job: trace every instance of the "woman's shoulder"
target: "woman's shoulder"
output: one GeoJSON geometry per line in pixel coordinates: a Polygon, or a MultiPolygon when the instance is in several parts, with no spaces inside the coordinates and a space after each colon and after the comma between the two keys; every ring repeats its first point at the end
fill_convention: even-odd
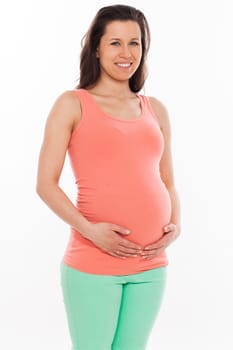
{"type": "Polygon", "coordinates": [[[66,90],[60,93],[57,98],[55,102],[55,105],[57,105],[57,108],[61,110],[64,114],[65,115],[70,118],[75,117],[79,117],[81,113],[81,108],[80,101],[74,88],[71,90],[66,90]]]}
{"type": "Polygon", "coordinates": [[[47,119],[48,119],[49,122],[64,128],[68,127],[69,129],[73,129],[74,125],[76,125],[79,120],[80,120],[81,114],[81,109],[79,100],[76,95],[74,90],[66,90],[62,92],[56,97],[56,98],[52,106],[47,119]]]}
{"type": "Polygon", "coordinates": [[[63,106],[67,108],[69,109],[67,110],[71,110],[75,111],[80,110],[80,102],[78,96],[76,92],[78,90],[74,89],[69,89],[71,90],[65,90],[58,95],[56,100],[55,102],[56,104],[60,104],[61,108],[63,106]]]}

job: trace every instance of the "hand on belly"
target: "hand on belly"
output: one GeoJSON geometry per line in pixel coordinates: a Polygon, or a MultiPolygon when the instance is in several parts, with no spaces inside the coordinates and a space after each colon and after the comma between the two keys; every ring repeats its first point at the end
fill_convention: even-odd
{"type": "Polygon", "coordinates": [[[170,223],[164,227],[164,232],[161,238],[153,243],[145,246],[141,255],[143,259],[151,259],[159,255],[164,252],[167,247],[178,237],[179,233],[178,233],[176,225],[172,223],[170,223]]]}

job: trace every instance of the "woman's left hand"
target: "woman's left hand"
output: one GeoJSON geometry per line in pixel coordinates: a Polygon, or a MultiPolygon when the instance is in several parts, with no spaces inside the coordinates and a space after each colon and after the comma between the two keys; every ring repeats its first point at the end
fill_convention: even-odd
{"type": "Polygon", "coordinates": [[[145,246],[141,254],[140,254],[143,259],[150,259],[160,254],[178,237],[180,232],[179,231],[176,224],[170,223],[163,228],[164,232],[163,236],[157,241],[156,242],[149,245],[145,246]]]}

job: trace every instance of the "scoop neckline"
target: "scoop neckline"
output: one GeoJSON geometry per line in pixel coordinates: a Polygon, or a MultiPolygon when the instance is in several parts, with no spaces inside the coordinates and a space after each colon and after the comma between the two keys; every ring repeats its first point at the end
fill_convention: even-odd
{"type": "Polygon", "coordinates": [[[144,112],[142,100],[140,94],[136,93],[136,96],[139,98],[140,104],[141,113],[140,113],[139,117],[132,119],[121,119],[113,116],[105,112],[101,107],[96,101],[91,93],[86,89],[79,89],[85,92],[90,97],[92,101],[98,109],[104,116],[113,120],[119,121],[122,122],[135,122],[140,121],[143,117],[144,112]]]}

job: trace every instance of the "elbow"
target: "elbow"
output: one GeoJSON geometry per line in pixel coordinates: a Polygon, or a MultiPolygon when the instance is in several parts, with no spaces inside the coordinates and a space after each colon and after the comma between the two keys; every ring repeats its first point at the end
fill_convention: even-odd
{"type": "Polygon", "coordinates": [[[42,199],[44,198],[44,195],[45,191],[44,187],[41,183],[37,182],[36,185],[35,190],[37,195],[42,199]]]}
{"type": "Polygon", "coordinates": [[[40,180],[40,181],[38,180],[36,184],[36,188],[35,189],[38,196],[44,201],[48,200],[46,199],[48,198],[53,186],[50,186],[55,184],[51,184],[46,181],[47,182],[40,180]]]}
{"type": "Polygon", "coordinates": [[[55,178],[48,178],[43,176],[42,178],[38,177],[35,189],[40,198],[44,200],[48,197],[50,197],[51,193],[55,191],[59,188],[59,179],[55,178]]]}

